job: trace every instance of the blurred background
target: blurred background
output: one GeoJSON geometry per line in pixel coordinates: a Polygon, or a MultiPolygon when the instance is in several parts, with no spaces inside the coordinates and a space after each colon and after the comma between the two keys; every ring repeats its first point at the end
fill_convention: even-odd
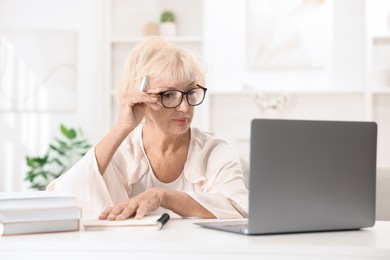
{"type": "Polygon", "coordinates": [[[125,59],[132,48],[146,37],[159,34],[180,45],[193,51],[207,70],[207,98],[197,109],[193,125],[208,131],[216,132],[231,142],[243,158],[248,158],[250,121],[254,118],[271,118],[370,121],[378,122],[378,165],[390,166],[390,0],[144,0],[0,0],[0,191],[28,190],[34,182],[41,181],[65,170],[90,146],[95,145],[109,130],[116,119],[117,107],[115,91],[119,84],[125,59]]]}

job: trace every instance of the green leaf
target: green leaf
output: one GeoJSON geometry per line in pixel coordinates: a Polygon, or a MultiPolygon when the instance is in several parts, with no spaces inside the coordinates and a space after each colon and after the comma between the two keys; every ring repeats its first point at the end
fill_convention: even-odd
{"type": "Polygon", "coordinates": [[[54,139],[59,143],[61,147],[64,147],[69,148],[70,146],[65,142],[57,138],[54,139]]]}
{"type": "Polygon", "coordinates": [[[65,155],[65,153],[62,149],[58,148],[51,144],[49,145],[51,149],[55,150],[57,152],[61,155],[65,155]]]}
{"type": "Polygon", "coordinates": [[[75,130],[73,129],[70,130],[71,134],[71,138],[69,139],[75,139],[77,136],[77,134],[75,130]]]}
{"type": "Polygon", "coordinates": [[[81,146],[86,144],[86,141],[84,140],[80,140],[82,141],[77,141],[72,144],[75,146],[81,146]]]}
{"type": "Polygon", "coordinates": [[[47,180],[48,178],[48,173],[46,172],[41,172],[41,176],[45,179],[47,180]]]}
{"type": "Polygon", "coordinates": [[[52,158],[54,159],[50,162],[54,162],[61,166],[65,166],[64,165],[59,159],[60,158],[52,158]]]}
{"type": "Polygon", "coordinates": [[[81,148],[87,149],[91,148],[91,145],[87,144],[82,147],[81,148]]]}
{"type": "Polygon", "coordinates": [[[46,188],[46,186],[38,183],[34,183],[36,184],[32,184],[30,187],[37,190],[45,190],[46,188]]]}
{"type": "Polygon", "coordinates": [[[34,160],[30,157],[26,157],[26,161],[28,166],[31,167],[35,166],[34,165],[34,160]]]}
{"type": "Polygon", "coordinates": [[[76,138],[77,135],[75,130],[71,128],[69,129],[67,129],[62,123],[60,127],[62,133],[69,139],[72,139],[76,138]]]}
{"type": "Polygon", "coordinates": [[[26,177],[25,179],[29,180],[28,181],[32,183],[37,176],[35,173],[31,172],[29,172],[26,177]]]}
{"type": "Polygon", "coordinates": [[[37,163],[40,165],[38,166],[43,166],[47,163],[48,157],[49,156],[44,156],[46,157],[37,157],[35,158],[37,163]]]}

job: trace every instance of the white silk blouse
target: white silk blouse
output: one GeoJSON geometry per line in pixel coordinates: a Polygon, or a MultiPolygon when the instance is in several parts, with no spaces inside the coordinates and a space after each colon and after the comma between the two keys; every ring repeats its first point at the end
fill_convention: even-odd
{"type": "MultiPolygon", "coordinates": [[[[46,190],[54,190],[74,194],[76,205],[82,208],[83,218],[97,218],[99,214],[107,208],[136,195],[149,188],[156,187],[185,192],[218,218],[241,218],[247,216],[248,208],[248,191],[245,186],[239,156],[230,144],[216,135],[211,133],[204,132],[196,128],[191,128],[191,137],[187,160],[181,175],[174,181],[170,183],[163,183],[156,178],[144,149],[142,138],[142,127],[140,126],[128,136],[115,153],[103,176],[99,172],[93,146],[69,171],[50,183],[46,190]]],[[[158,209],[156,214],[162,211],[168,211],[165,209],[158,209]]]]}

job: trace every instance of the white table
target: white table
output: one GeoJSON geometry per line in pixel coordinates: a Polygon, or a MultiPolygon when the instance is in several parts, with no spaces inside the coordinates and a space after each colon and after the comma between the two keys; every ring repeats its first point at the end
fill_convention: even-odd
{"type": "Polygon", "coordinates": [[[0,260],[17,259],[52,259],[56,260],[65,259],[69,260],[84,259],[120,259],[159,259],[236,259],[240,260],[247,259],[266,259],[390,259],[390,222],[377,222],[375,227],[356,231],[330,232],[295,234],[256,236],[247,236],[225,232],[205,229],[192,224],[199,219],[172,219],[160,231],[140,228],[129,231],[110,231],[88,232],[84,231],[0,237],[0,260]]]}

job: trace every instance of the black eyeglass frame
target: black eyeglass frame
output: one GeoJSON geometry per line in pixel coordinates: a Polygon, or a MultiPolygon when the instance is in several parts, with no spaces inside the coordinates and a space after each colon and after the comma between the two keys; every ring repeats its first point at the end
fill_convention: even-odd
{"type": "Polygon", "coordinates": [[[169,90],[158,93],[159,96],[160,94],[161,100],[161,104],[166,108],[171,109],[179,107],[183,101],[183,97],[186,96],[186,100],[188,105],[193,106],[197,106],[201,104],[204,100],[206,95],[207,89],[208,88],[203,87],[198,84],[197,83],[195,88],[192,88],[185,92],[178,90],[169,90]],[[172,92],[170,91],[177,91],[181,93],[182,94],[181,97],[180,101],[177,106],[171,107],[167,107],[163,102],[163,95],[168,92],[172,92]],[[190,104],[189,100],[188,99],[188,94],[195,89],[202,89],[204,94],[202,99],[199,103],[194,105],[190,104]]]}

